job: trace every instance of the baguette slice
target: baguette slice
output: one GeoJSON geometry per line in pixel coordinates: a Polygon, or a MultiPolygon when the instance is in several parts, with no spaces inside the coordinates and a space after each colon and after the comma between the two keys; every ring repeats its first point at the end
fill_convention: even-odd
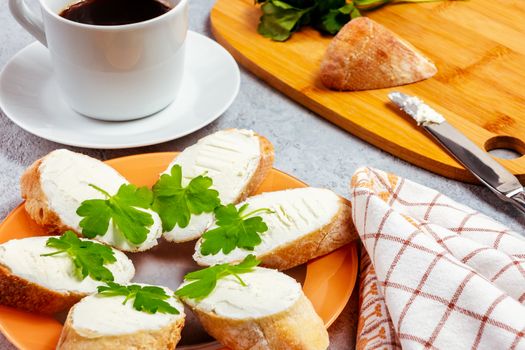
{"type": "MultiPolygon", "coordinates": [[[[74,276],[74,264],[70,257],[65,254],[44,257],[40,255],[57,251],[52,248],[46,247],[46,243],[49,236],[41,236],[12,240],[0,245],[0,304],[38,313],[51,314],[67,309],[87,295],[96,292],[98,286],[104,284],[89,277],[81,281],[74,276]]],[[[133,278],[135,271],[132,262],[120,251],[113,249],[116,262],[105,266],[113,273],[116,283],[127,283],[133,278]]]]}
{"type": "MultiPolygon", "coordinates": [[[[229,129],[216,132],[201,139],[195,144],[187,148],[175,158],[164,173],[169,173],[172,167],[177,164],[181,166],[183,177],[182,183],[185,187],[194,177],[205,174],[213,179],[213,189],[217,190],[222,204],[238,203],[246,198],[255,191],[266,177],[273,164],[274,156],[274,150],[272,144],[265,138],[249,130],[235,129],[229,129]]],[[[176,242],[190,241],[199,238],[202,234],[213,222],[213,216],[210,212],[199,215],[193,215],[187,227],[181,228],[177,226],[171,231],[164,233],[164,237],[169,241],[176,242]]]]}
{"type": "Polygon", "coordinates": [[[200,265],[207,266],[242,261],[248,254],[253,254],[262,261],[262,265],[281,270],[292,268],[319,256],[324,255],[350,242],[358,237],[352,222],[350,202],[327,189],[308,187],[295,189],[265,193],[248,198],[245,202],[238,204],[237,208],[248,203],[247,213],[262,208],[268,208],[275,213],[258,213],[268,227],[267,231],[261,234],[262,243],[256,246],[253,251],[236,248],[227,255],[222,251],[215,255],[205,255],[201,253],[202,238],[196,243],[196,251],[192,258],[200,265]]]}
{"type": "Polygon", "coordinates": [[[326,87],[336,90],[366,90],[392,87],[412,83],[429,78],[436,74],[437,70],[433,62],[417,51],[414,47],[380,24],[366,17],[360,17],[349,22],[343,27],[330,43],[321,64],[321,80],[326,87]]]}
{"type": "MultiPolygon", "coordinates": [[[[58,345],[56,350],[90,350],[103,349],[124,350],[133,349],[137,350],[174,349],[181,338],[181,331],[184,325],[185,317],[183,304],[172,297],[167,301],[181,313],[177,315],[161,313],[151,314],[135,310],[132,305],[134,301],[128,301],[123,305],[125,297],[121,296],[103,296],[96,294],[83,299],[71,309],[66,319],[58,345]]],[[[173,295],[173,291],[164,288],[168,295],[173,295]]]]}
{"type": "Polygon", "coordinates": [[[234,276],[228,276],[218,280],[215,288],[211,294],[199,301],[183,297],[184,302],[190,306],[207,332],[224,345],[233,350],[255,349],[282,350],[319,350],[326,349],[329,344],[328,334],[321,319],[316,313],[311,303],[302,292],[300,284],[290,277],[275,270],[255,267],[254,271],[240,275],[247,287],[242,286],[234,276]]]}
{"type": "MultiPolygon", "coordinates": [[[[82,230],[79,224],[82,218],[75,213],[78,208],[84,200],[93,199],[105,199],[104,195],[88,185],[93,184],[113,195],[119,190],[120,186],[129,182],[115,170],[101,161],[79,153],[75,153],[64,149],[58,149],[38,160],[29,167],[22,176],[21,181],[22,197],[26,200],[25,209],[32,219],[49,233],[60,233],[68,230],[72,230],[80,235],[82,230]]],[[[146,211],[152,215],[154,223],[150,228],[146,240],[140,245],[133,244],[127,240],[111,221],[106,235],[94,237],[99,241],[115,247],[121,250],[133,252],[146,250],[157,245],[157,239],[163,234],[159,216],[154,211],[137,208],[146,211]]]]}

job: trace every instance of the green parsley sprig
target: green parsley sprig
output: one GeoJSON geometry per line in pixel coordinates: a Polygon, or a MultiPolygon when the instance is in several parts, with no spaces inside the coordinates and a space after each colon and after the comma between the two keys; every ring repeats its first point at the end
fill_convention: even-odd
{"type": "Polygon", "coordinates": [[[218,280],[232,274],[242,286],[246,286],[246,284],[239,275],[253,271],[256,266],[260,264],[261,261],[257,260],[254,255],[250,254],[241,262],[235,265],[226,263],[217,265],[189,273],[184,277],[185,281],[191,281],[190,283],[179,289],[174,294],[180,297],[184,297],[197,300],[201,300],[210,294],[215,289],[218,280]]]}
{"type": "Polygon", "coordinates": [[[115,195],[111,195],[103,189],[91,183],[90,186],[105,195],[106,199],[92,199],[83,201],[75,213],[84,218],[80,222],[82,233],[85,237],[92,238],[105,235],[108,230],[110,220],[113,220],[113,222],[126,239],[133,244],[138,245],[145,241],[149,232],[149,227],[155,223],[151,214],[136,208],[149,209],[153,200],[153,193],[146,187],[137,188],[134,184],[123,184],[115,195]]]}
{"type": "Polygon", "coordinates": [[[268,227],[260,216],[254,216],[255,214],[263,212],[268,213],[274,212],[267,208],[262,208],[246,213],[245,212],[249,204],[245,204],[238,209],[232,204],[228,205],[218,207],[215,211],[216,223],[217,227],[208,231],[203,234],[200,250],[203,255],[214,255],[218,253],[222,250],[224,254],[228,254],[237,247],[248,250],[252,250],[262,242],[260,235],[268,230],[268,227]]]}
{"type": "Polygon", "coordinates": [[[351,1],[343,0],[255,0],[256,3],[260,3],[263,14],[260,19],[258,27],[258,32],[262,35],[276,41],[285,41],[296,31],[302,27],[310,25],[322,32],[333,35],[337,33],[346,23],[353,19],[361,16],[361,11],[371,11],[388,4],[405,3],[421,3],[426,2],[445,1],[443,0],[355,0],[351,1]]]}
{"type": "Polygon", "coordinates": [[[304,26],[310,25],[323,32],[331,34],[336,34],[342,26],[352,19],[361,16],[360,12],[354,5],[354,3],[348,3],[344,0],[256,0],[257,3],[261,3],[262,14],[258,28],[258,32],[262,35],[277,41],[286,41],[295,31],[304,26]]]}
{"type": "Polygon", "coordinates": [[[110,282],[105,286],[98,286],[98,292],[99,294],[107,297],[124,296],[125,298],[122,304],[126,304],[129,300],[133,299],[133,306],[135,310],[153,314],[157,313],[178,314],[180,312],[167,301],[171,296],[167,294],[163,288],[156,286],[151,286],[129,285],[126,286],[111,282],[110,282]]]}
{"type": "Polygon", "coordinates": [[[97,281],[113,281],[114,277],[111,271],[104,266],[116,262],[114,251],[109,247],[102,244],[80,239],[71,231],[66,231],[60,238],[52,237],[47,240],[46,246],[57,249],[57,251],[46,254],[42,254],[42,256],[54,256],[60,254],[67,254],[72,260],[75,267],[75,275],[79,280],[83,280],[88,276],[97,281]]]}
{"type": "Polygon", "coordinates": [[[186,187],[182,186],[182,170],[180,165],[174,165],[171,169],[169,174],[163,174],[153,187],[154,199],[153,208],[159,215],[162,221],[163,229],[165,232],[172,231],[176,224],[183,229],[188,225],[192,214],[197,215],[212,212],[220,203],[219,194],[216,190],[210,189],[213,183],[212,178],[202,175],[198,176],[192,179],[186,187]]]}

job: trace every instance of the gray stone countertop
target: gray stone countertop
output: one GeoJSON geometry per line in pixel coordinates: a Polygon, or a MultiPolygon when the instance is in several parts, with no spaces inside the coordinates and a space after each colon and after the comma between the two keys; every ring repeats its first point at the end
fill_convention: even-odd
{"type": "MultiPolygon", "coordinates": [[[[439,176],[411,165],[359,139],[319,117],[270,87],[250,73],[241,68],[241,88],[238,96],[230,108],[217,120],[201,130],[180,139],[152,146],[120,150],[97,150],[66,147],[78,152],[82,152],[99,159],[106,159],[140,153],[181,150],[206,135],[220,129],[232,127],[253,129],[270,139],[276,150],[275,167],[291,174],[313,186],[327,187],[344,196],[348,195],[348,182],[353,172],[362,164],[389,171],[433,188],[502,222],[521,233],[525,220],[517,210],[501,202],[486,188],[462,183],[439,176]]],[[[18,181],[22,171],[36,159],[63,145],[48,141],[28,133],[14,124],[4,115],[0,114],[0,212],[0,218],[4,217],[21,202],[18,181]]],[[[0,1],[0,68],[4,66],[14,54],[34,40],[23,30],[9,14],[7,1],[0,1]]],[[[354,348],[356,301],[355,295],[337,321],[330,327],[331,345],[330,349],[341,350],[354,348]]],[[[215,0],[199,0],[190,3],[190,29],[211,36],[209,25],[209,12],[215,0]]],[[[0,334],[0,349],[13,349],[12,345],[0,334]]]]}

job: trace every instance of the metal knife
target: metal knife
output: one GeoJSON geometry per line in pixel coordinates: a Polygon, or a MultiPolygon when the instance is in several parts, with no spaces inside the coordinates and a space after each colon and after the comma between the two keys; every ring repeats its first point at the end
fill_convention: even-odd
{"type": "Polygon", "coordinates": [[[477,178],[502,199],[513,204],[520,210],[525,213],[525,196],[524,189],[516,177],[496,161],[487,153],[481,149],[458,130],[447,122],[443,116],[434,110],[417,97],[408,95],[398,92],[393,92],[389,94],[389,99],[403,111],[411,117],[428,132],[466,168],[477,178]]]}

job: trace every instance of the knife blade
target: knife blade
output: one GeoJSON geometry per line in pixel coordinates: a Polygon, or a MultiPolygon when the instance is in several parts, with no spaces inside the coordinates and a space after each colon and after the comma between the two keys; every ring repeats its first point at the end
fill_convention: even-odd
{"type": "Polygon", "coordinates": [[[447,122],[443,116],[416,97],[397,92],[393,92],[389,94],[389,99],[403,111],[411,117],[430,134],[455,158],[478,179],[502,199],[513,204],[520,210],[525,213],[525,196],[524,189],[517,178],[495,160],[487,153],[481,149],[463,134],[453,126],[447,122]]]}

